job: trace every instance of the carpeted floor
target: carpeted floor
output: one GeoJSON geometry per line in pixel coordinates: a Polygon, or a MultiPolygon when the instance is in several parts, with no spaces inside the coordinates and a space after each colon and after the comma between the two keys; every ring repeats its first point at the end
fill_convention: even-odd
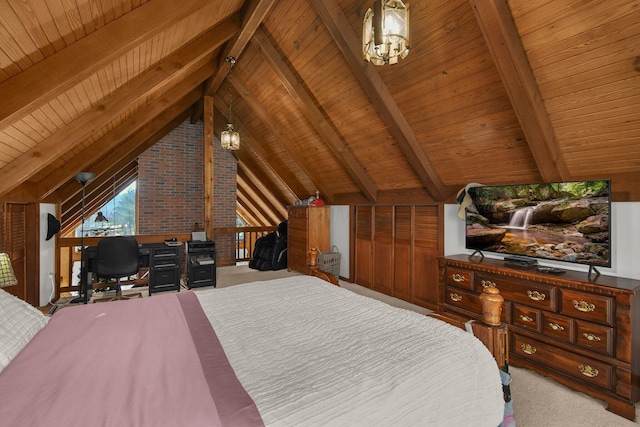
{"type": "MultiPolygon", "coordinates": [[[[605,403],[581,393],[575,392],[549,379],[528,370],[511,367],[512,381],[511,385],[516,425],[520,427],[570,427],[577,426],[600,427],[640,426],[640,406],[636,404],[636,422],[632,422],[605,410],[605,403]]],[[[250,269],[245,265],[239,266],[221,267],[217,269],[217,287],[223,287],[250,282],[268,280],[302,274],[297,272],[290,272],[286,269],[277,271],[258,271],[250,269]]],[[[340,281],[341,286],[354,292],[383,301],[391,305],[427,314],[429,310],[348,282],[340,281]]],[[[135,288],[122,293],[142,292],[143,296],[148,296],[147,288],[135,288]]],[[[71,297],[58,300],[60,307],[67,306],[71,297]]],[[[93,298],[103,297],[104,295],[96,293],[93,298]]]]}

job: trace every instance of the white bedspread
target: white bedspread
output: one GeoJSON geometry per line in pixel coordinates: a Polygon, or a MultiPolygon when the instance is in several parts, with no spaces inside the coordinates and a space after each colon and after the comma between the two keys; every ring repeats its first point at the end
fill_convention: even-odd
{"type": "Polygon", "coordinates": [[[491,355],[481,342],[468,333],[438,320],[410,311],[399,309],[309,276],[298,276],[281,280],[260,282],[195,292],[211,322],[240,381],[254,400],[266,426],[482,426],[497,427],[502,420],[504,405],[499,371],[491,355]]]}

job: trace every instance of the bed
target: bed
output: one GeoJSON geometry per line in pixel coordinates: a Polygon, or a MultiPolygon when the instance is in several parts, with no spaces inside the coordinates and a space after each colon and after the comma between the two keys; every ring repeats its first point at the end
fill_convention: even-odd
{"type": "Polygon", "coordinates": [[[53,425],[78,426],[377,426],[453,425],[498,426],[503,419],[504,401],[498,366],[487,348],[471,334],[439,320],[364,297],[312,276],[295,276],[289,278],[127,300],[65,308],[48,318],[0,289],[0,313],[10,313],[14,328],[0,329],[0,363],[4,358],[6,366],[0,365],[0,419],[4,425],[20,426],[53,425]],[[7,338],[21,322],[26,336],[7,338]]]}

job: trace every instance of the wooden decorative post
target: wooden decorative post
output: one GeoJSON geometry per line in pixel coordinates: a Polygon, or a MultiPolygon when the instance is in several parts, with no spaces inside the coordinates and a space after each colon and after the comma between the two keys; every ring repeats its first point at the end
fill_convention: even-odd
{"type": "Polygon", "coordinates": [[[483,319],[484,323],[491,326],[498,326],[502,323],[500,318],[502,306],[504,299],[497,288],[493,287],[485,287],[482,294],[480,295],[481,305],[482,303],[483,319]]]}

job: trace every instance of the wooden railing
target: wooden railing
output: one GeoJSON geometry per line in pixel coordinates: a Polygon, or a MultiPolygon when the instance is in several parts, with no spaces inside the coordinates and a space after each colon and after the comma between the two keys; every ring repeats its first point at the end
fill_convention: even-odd
{"type": "MultiPolygon", "coordinates": [[[[235,258],[234,262],[250,261],[257,239],[267,234],[276,230],[277,226],[268,226],[266,227],[247,227],[225,228],[218,228],[214,229],[215,236],[233,236],[233,240],[235,243],[235,258]]],[[[223,263],[225,261],[220,259],[219,264],[223,263]]]]}
{"type": "MultiPolygon", "coordinates": [[[[257,239],[277,229],[277,226],[261,227],[214,228],[214,239],[216,243],[217,266],[233,265],[237,263],[250,260],[256,243],[257,239]]],[[[56,244],[57,248],[56,271],[58,294],[64,292],[77,291],[79,282],[81,254],[80,249],[81,245],[94,246],[104,237],[84,237],[83,241],[79,236],[70,238],[58,237],[56,244]]],[[[182,243],[191,239],[191,233],[175,233],[173,234],[143,235],[134,235],[139,243],[147,243],[162,242],[167,239],[175,238],[182,243]]],[[[184,261],[181,269],[183,277],[187,274],[184,261]]]]}

